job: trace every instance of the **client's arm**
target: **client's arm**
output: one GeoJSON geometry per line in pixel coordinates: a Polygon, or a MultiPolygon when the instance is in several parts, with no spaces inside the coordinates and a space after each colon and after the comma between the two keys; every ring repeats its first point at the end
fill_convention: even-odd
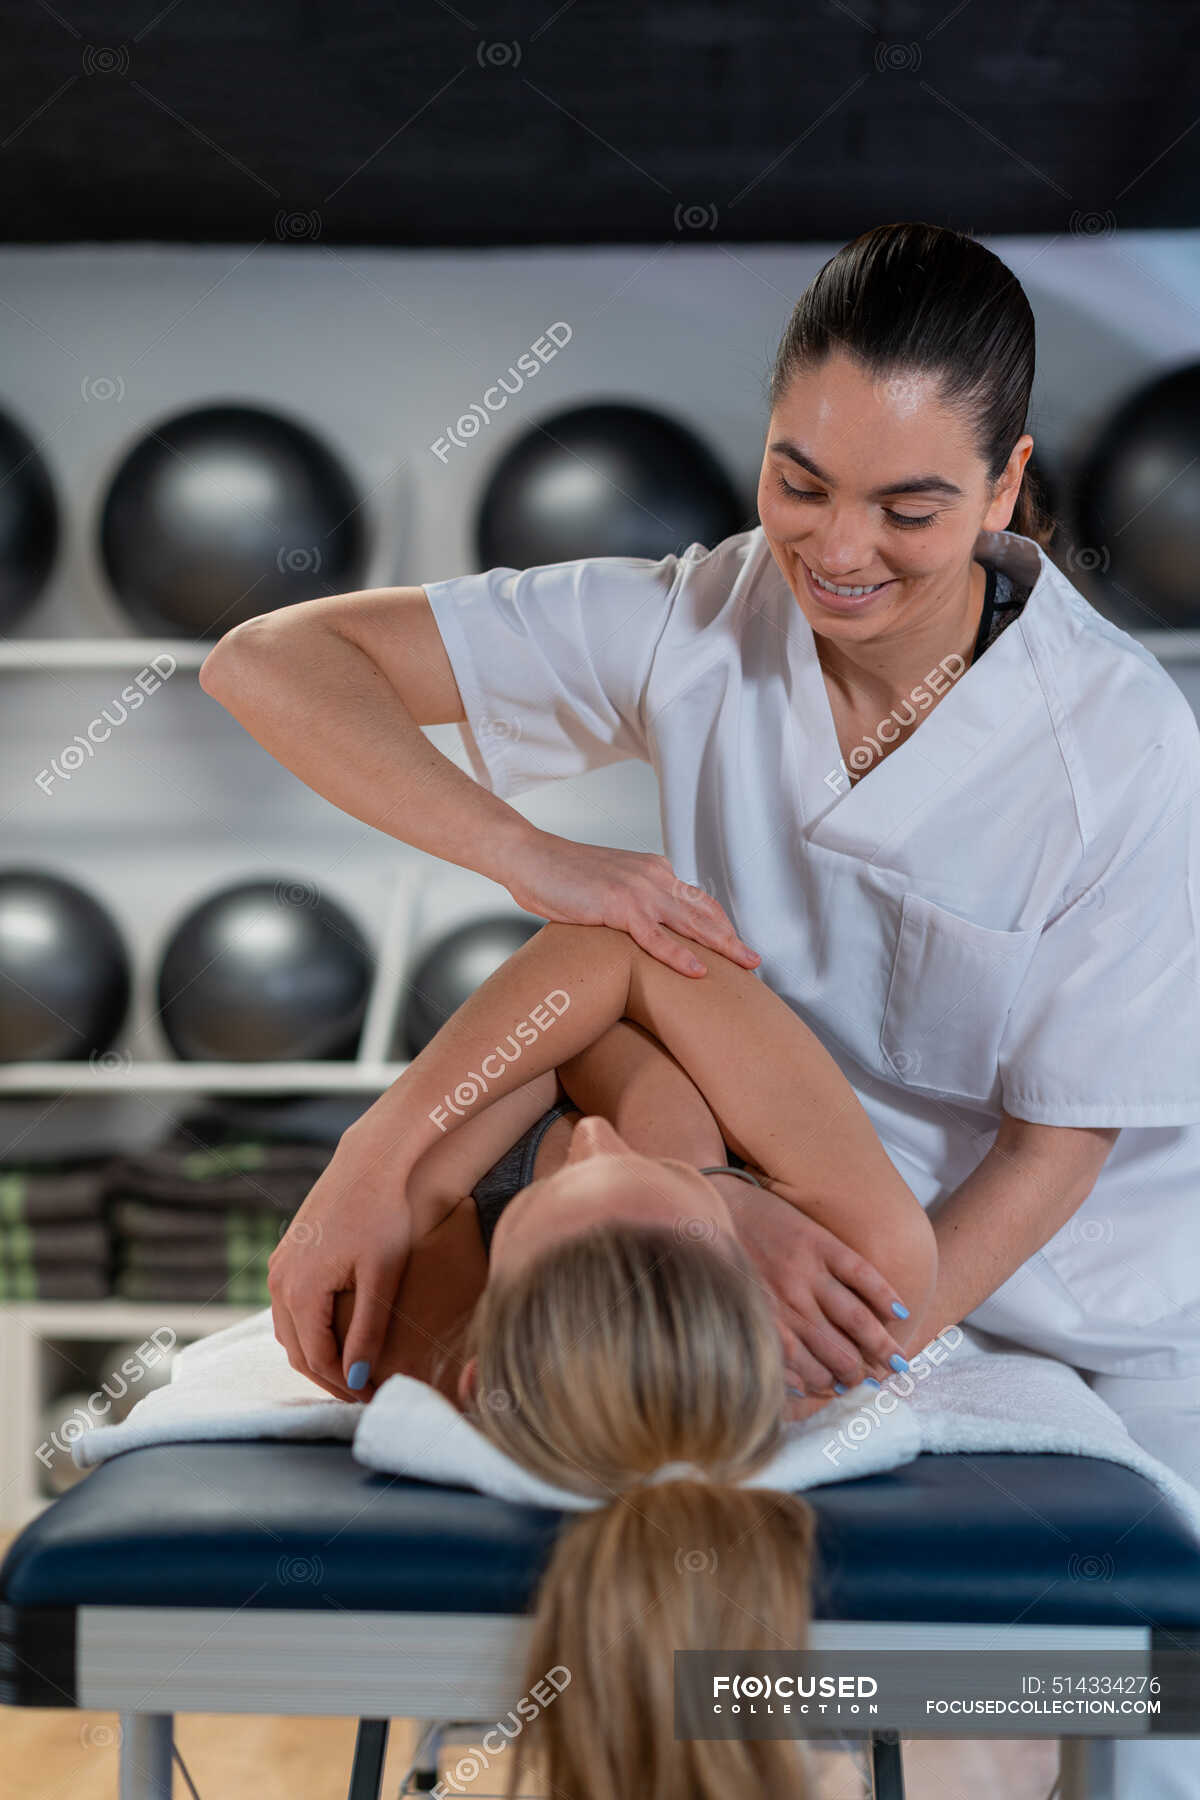
{"type": "Polygon", "coordinates": [[[764,1172],[774,1192],[828,1230],[892,1281],[914,1314],[925,1305],[937,1269],[932,1227],[887,1156],[860,1102],[836,1063],[794,1011],[751,973],[702,947],[709,978],[699,982],[680,976],[615,928],[556,924],[546,925],[476,990],[380,1099],[349,1129],[359,1153],[386,1164],[401,1183],[420,1155],[471,1116],[546,1069],[564,1063],[625,1016],[655,1035],[691,1077],[715,1115],[726,1143],[764,1172]]]}
{"type": "MultiPolygon", "coordinates": [[[[388,1316],[385,1339],[371,1363],[374,1386],[398,1372],[432,1383],[455,1404],[462,1362],[452,1350],[488,1280],[488,1264],[472,1190],[489,1167],[564,1092],[583,1111],[607,1117],[633,1149],[645,1155],[678,1157],[701,1166],[724,1161],[724,1147],[714,1117],[690,1078],[655,1038],[627,1019],[619,1020],[558,1070],[537,1077],[470,1118],[420,1157],[405,1190],[413,1211],[413,1243],[388,1316]]],[[[341,1352],[353,1315],[357,1295],[348,1289],[334,1296],[333,1329],[341,1352]]]]}

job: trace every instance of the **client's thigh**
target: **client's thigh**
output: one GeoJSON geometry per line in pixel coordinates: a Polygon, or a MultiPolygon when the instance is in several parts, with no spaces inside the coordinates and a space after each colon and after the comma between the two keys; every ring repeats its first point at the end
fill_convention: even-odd
{"type": "MultiPolygon", "coordinates": [[[[467,1194],[437,1227],[415,1242],[391,1306],[388,1330],[382,1354],[372,1367],[371,1380],[376,1388],[391,1375],[399,1372],[432,1382],[434,1360],[446,1349],[472,1311],[487,1281],[488,1265],[473,1197],[467,1194]]],[[[334,1332],[341,1347],[353,1313],[354,1294],[351,1290],[334,1296],[334,1332]]],[[[461,1367],[453,1357],[438,1386],[451,1398],[461,1367]]]]}

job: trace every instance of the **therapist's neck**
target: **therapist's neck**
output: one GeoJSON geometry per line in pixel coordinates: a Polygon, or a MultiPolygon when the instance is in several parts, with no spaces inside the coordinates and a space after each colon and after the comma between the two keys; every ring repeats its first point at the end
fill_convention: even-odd
{"type": "Polygon", "coordinates": [[[934,588],[911,601],[903,594],[873,620],[852,621],[844,631],[836,617],[813,626],[821,669],[834,681],[856,711],[878,710],[882,718],[951,655],[963,660],[944,664],[943,676],[955,681],[969,666],[982,615],[986,584],[986,569],[972,559],[964,576],[941,589],[934,588]]]}

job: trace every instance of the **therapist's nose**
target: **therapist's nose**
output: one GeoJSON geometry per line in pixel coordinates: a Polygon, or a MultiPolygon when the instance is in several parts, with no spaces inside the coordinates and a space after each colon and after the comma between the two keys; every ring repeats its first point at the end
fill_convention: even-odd
{"type": "Polygon", "coordinates": [[[842,537],[835,543],[828,540],[820,546],[810,539],[804,547],[811,552],[806,559],[816,570],[835,580],[854,575],[877,566],[874,549],[868,541],[856,542],[842,537]]]}

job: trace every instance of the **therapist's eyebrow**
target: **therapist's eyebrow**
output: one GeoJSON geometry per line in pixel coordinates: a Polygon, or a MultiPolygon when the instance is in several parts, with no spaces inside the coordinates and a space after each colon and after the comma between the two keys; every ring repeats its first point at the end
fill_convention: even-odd
{"type": "MultiPolygon", "coordinates": [[[[867,498],[880,499],[903,493],[936,493],[951,498],[964,498],[963,491],[945,478],[934,473],[906,478],[873,490],[867,498]]],[[[784,454],[819,480],[832,487],[837,485],[805,452],[788,440],[776,440],[769,445],[769,450],[784,454]]]]}

